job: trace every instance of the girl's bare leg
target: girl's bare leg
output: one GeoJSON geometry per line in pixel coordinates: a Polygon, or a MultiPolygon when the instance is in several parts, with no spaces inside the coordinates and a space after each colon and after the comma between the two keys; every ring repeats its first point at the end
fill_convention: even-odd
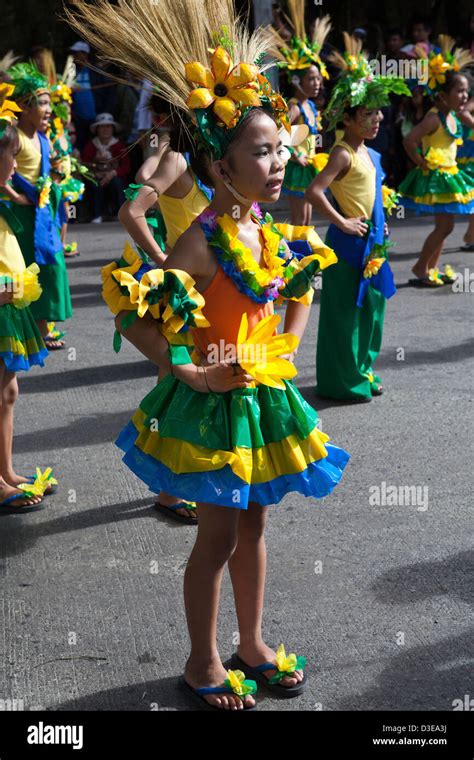
{"type": "MultiPolygon", "coordinates": [[[[266,549],[264,535],[264,530],[268,515],[268,508],[251,502],[246,510],[241,511],[238,528],[238,539],[237,546],[228,563],[232,583],[239,626],[240,640],[237,651],[242,660],[250,666],[254,667],[265,662],[275,662],[276,652],[265,644],[262,637],[262,624],[266,571],[266,549]]],[[[295,671],[295,677],[286,677],[280,682],[282,686],[294,686],[303,679],[302,671],[295,671]]],[[[268,670],[265,675],[271,678],[277,671],[268,670]]]]}
{"type": "Polygon", "coordinates": [[[469,218],[469,223],[464,236],[464,241],[466,245],[474,245],[474,213],[469,218]]]}
{"type": "MultiPolygon", "coordinates": [[[[25,478],[17,476],[13,469],[12,458],[13,427],[14,415],[14,404],[18,396],[18,387],[15,373],[10,372],[6,370],[4,362],[0,360],[0,383],[1,387],[0,404],[0,502],[4,501],[7,497],[20,492],[15,486],[22,482],[26,482],[25,478]]],[[[14,501],[14,506],[20,506],[40,503],[42,498],[38,496],[14,501]]]]}
{"type": "MultiPolygon", "coordinates": [[[[116,329],[130,342],[147,358],[158,367],[158,357],[156,349],[156,338],[159,331],[156,321],[148,314],[141,318],[137,317],[131,326],[125,331],[121,325],[122,318],[129,313],[125,310],[117,315],[115,319],[116,329]]],[[[179,503],[183,500],[161,491],[158,497],[158,501],[164,506],[170,507],[179,503]]],[[[176,512],[188,519],[190,523],[197,523],[197,517],[184,508],[179,508],[176,512]]]]}
{"type": "Polygon", "coordinates": [[[445,240],[452,231],[454,226],[453,214],[437,214],[435,217],[435,229],[427,236],[418,260],[412,269],[412,271],[417,277],[424,278],[428,276],[429,269],[434,268],[438,266],[445,240]]]}
{"type": "MultiPolygon", "coordinates": [[[[184,598],[187,622],[191,643],[191,652],[185,667],[185,679],[193,688],[221,685],[227,676],[217,649],[217,622],[221,585],[224,568],[234,552],[237,542],[240,509],[198,503],[199,519],[197,539],[189,559],[184,578],[184,598]]],[[[209,695],[205,698],[209,703],[224,709],[243,709],[243,705],[239,697],[229,694],[225,695],[209,695]]],[[[245,700],[247,706],[253,706],[255,700],[249,695],[245,700]]]]}

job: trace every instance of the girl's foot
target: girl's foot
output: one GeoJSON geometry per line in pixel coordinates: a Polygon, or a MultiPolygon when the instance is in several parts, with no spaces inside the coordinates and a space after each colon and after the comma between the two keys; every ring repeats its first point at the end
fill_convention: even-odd
{"type": "MultiPolygon", "coordinates": [[[[17,487],[21,484],[25,484],[26,483],[31,484],[31,480],[24,476],[19,475],[12,471],[11,473],[4,476],[5,481],[11,486],[17,487]]],[[[44,495],[46,495],[52,492],[53,488],[51,486],[45,490],[44,495]]]]}
{"type": "MultiPolygon", "coordinates": [[[[39,496],[31,496],[33,497],[24,496],[22,497],[11,501],[8,505],[10,507],[18,508],[19,512],[21,507],[25,507],[35,505],[41,503],[43,497],[39,496]]],[[[1,504],[10,497],[17,494],[23,494],[24,492],[19,489],[7,484],[0,484],[0,515],[2,509],[1,504]]]]}
{"type": "MultiPolygon", "coordinates": [[[[255,667],[265,662],[276,662],[276,652],[262,642],[259,644],[239,645],[237,649],[238,656],[250,667],[255,667]]],[[[303,680],[304,676],[303,671],[297,669],[292,676],[284,676],[279,683],[282,687],[291,687],[295,686],[303,680]]],[[[268,680],[272,678],[278,672],[276,667],[275,670],[269,670],[262,673],[268,680]]]]}
{"type": "MultiPolygon", "coordinates": [[[[217,657],[210,662],[203,663],[193,662],[189,658],[187,662],[184,673],[184,678],[188,685],[195,689],[206,687],[214,687],[222,685],[227,678],[227,672],[220,659],[217,657]]],[[[241,710],[255,706],[255,700],[250,694],[242,698],[235,694],[230,693],[228,694],[213,694],[203,695],[203,698],[211,705],[226,710],[241,710]]]]}
{"type": "MultiPolygon", "coordinates": [[[[177,504],[183,503],[183,500],[162,492],[161,492],[155,505],[166,508],[173,507],[177,504]]],[[[197,523],[197,516],[196,509],[192,510],[184,507],[180,507],[177,509],[169,509],[169,513],[174,513],[183,517],[190,523],[197,523]]]]}
{"type": "Polygon", "coordinates": [[[50,334],[43,336],[43,340],[48,350],[56,350],[64,348],[65,344],[65,340],[56,339],[50,334]]]}

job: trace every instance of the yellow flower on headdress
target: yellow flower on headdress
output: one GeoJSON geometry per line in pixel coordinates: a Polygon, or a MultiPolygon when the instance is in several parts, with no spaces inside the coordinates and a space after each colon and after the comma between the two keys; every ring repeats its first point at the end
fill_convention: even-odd
{"type": "Polygon", "coordinates": [[[445,73],[451,68],[451,65],[446,61],[440,53],[429,59],[429,78],[428,85],[430,89],[434,89],[439,85],[445,84],[446,78],[445,73]]]}
{"type": "Polygon", "coordinates": [[[187,80],[198,87],[190,92],[187,101],[188,107],[192,109],[206,108],[213,104],[213,110],[218,119],[224,123],[227,128],[235,127],[240,116],[240,105],[249,106],[258,106],[262,104],[256,91],[258,70],[255,65],[243,63],[234,66],[229,54],[222,46],[218,46],[211,55],[211,69],[205,67],[199,62],[186,63],[185,70],[187,80]]]}
{"type": "Polygon", "coordinates": [[[274,334],[275,330],[281,319],[279,315],[273,314],[262,319],[249,334],[248,318],[246,312],[242,316],[237,339],[237,359],[241,367],[258,382],[265,385],[283,390],[286,389],[282,379],[292,379],[297,373],[295,366],[281,356],[292,353],[298,345],[299,341],[298,337],[290,333],[274,334]]]}
{"type": "Polygon", "coordinates": [[[51,97],[53,103],[66,102],[72,104],[72,88],[67,85],[64,82],[60,81],[51,88],[51,97]]]}
{"type": "Polygon", "coordinates": [[[13,93],[15,89],[14,85],[4,83],[0,85],[0,119],[12,122],[13,119],[17,118],[15,114],[23,110],[13,101],[8,99],[13,93]]]}

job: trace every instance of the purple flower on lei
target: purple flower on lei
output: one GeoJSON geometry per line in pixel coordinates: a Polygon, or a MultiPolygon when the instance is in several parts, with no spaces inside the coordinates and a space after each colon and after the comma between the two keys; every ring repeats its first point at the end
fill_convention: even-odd
{"type": "Polygon", "coordinates": [[[284,284],[284,280],[279,277],[275,277],[273,281],[271,282],[270,286],[265,289],[263,293],[266,298],[270,300],[270,299],[274,300],[278,298],[279,294],[279,290],[284,284]]]}
{"type": "Polygon", "coordinates": [[[218,226],[217,219],[217,213],[209,208],[206,208],[199,216],[196,221],[202,225],[206,227],[209,232],[215,232],[218,226]]]}

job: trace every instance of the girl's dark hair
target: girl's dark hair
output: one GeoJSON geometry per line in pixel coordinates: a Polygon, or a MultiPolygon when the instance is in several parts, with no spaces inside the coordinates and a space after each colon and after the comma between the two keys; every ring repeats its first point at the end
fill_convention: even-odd
{"type": "Polygon", "coordinates": [[[470,82],[469,78],[466,72],[458,71],[448,70],[445,75],[445,81],[442,86],[441,91],[447,94],[453,89],[456,83],[459,78],[464,78],[468,80],[468,84],[470,82]]]}
{"type": "MultiPolygon", "coordinates": [[[[357,111],[361,106],[351,106],[353,107],[348,107],[344,109],[344,111],[343,115],[347,115],[351,118],[355,118],[357,111]]],[[[344,122],[341,120],[337,122],[336,127],[338,129],[342,129],[345,127],[344,122]]]]}
{"type": "Polygon", "coordinates": [[[15,127],[10,124],[7,126],[3,135],[0,139],[0,155],[10,149],[14,151],[19,147],[19,140],[18,133],[15,127]]]}

